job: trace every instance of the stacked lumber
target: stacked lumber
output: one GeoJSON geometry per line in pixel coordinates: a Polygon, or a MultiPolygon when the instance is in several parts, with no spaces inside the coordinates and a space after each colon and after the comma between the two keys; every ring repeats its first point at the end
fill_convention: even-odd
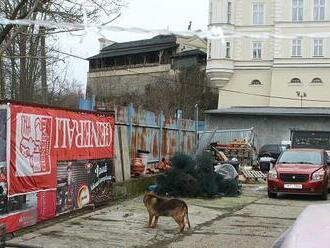
{"type": "Polygon", "coordinates": [[[228,144],[214,143],[210,144],[212,146],[218,150],[223,152],[223,153],[228,159],[237,158],[241,164],[242,165],[252,165],[253,159],[255,155],[255,149],[249,145],[247,141],[244,139],[240,140],[236,139],[235,139],[228,144]]]}

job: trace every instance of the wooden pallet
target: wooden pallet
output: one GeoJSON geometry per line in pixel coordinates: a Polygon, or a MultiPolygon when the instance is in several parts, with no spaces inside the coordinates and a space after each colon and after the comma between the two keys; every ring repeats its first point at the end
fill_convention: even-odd
{"type": "Polygon", "coordinates": [[[264,179],[264,180],[266,179],[266,175],[262,172],[261,171],[249,170],[241,169],[243,170],[241,170],[243,174],[246,179],[264,179]]]}

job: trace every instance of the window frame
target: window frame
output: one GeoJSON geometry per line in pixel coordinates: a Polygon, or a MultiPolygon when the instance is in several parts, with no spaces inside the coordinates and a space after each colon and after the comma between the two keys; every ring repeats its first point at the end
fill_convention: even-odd
{"type": "Polygon", "coordinates": [[[263,45],[262,47],[262,42],[258,41],[253,41],[252,44],[252,58],[255,60],[262,60],[262,51],[263,45]]]}
{"type": "Polygon", "coordinates": [[[231,58],[231,42],[229,41],[226,42],[225,51],[225,58],[231,58]]]}
{"type": "Polygon", "coordinates": [[[302,57],[302,53],[303,43],[302,45],[303,41],[302,38],[296,38],[298,39],[293,39],[291,42],[291,57],[302,57]]]}
{"type": "Polygon", "coordinates": [[[252,86],[259,86],[264,84],[258,79],[255,79],[251,81],[249,85],[252,86]],[[255,82],[259,82],[260,83],[255,83],[255,82]]]}
{"type": "Polygon", "coordinates": [[[210,25],[213,21],[213,3],[214,2],[210,1],[209,6],[209,23],[210,25]]]}
{"type": "Polygon", "coordinates": [[[292,18],[292,22],[303,22],[304,20],[304,0],[293,0],[291,1],[292,7],[291,12],[292,18]]]}
{"type": "Polygon", "coordinates": [[[313,39],[313,57],[324,57],[324,39],[320,38],[316,38],[318,39],[313,39]]]}
{"type": "Polygon", "coordinates": [[[313,20],[316,21],[325,21],[326,17],[326,1],[324,0],[313,0],[313,20]],[[323,1],[322,3],[320,2],[323,1]]]}
{"type": "Polygon", "coordinates": [[[252,24],[255,25],[264,25],[265,23],[265,3],[263,2],[253,2],[252,5],[252,24]],[[256,10],[255,8],[256,6],[256,10]]]}
{"type": "Polygon", "coordinates": [[[233,3],[230,1],[228,1],[227,6],[227,24],[232,24],[232,9],[233,3]]]}
{"type": "Polygon", "coordinates": [[[317,85],[323,84],[323,80],[321,78],[317,77],[316,77],[312,79],[311,83],[317,85]],[[316,80],[319,80],[317,83],[316,80]]]}
{"type": "Polygon", "coordinates": [[[291,79],[289,83],[295,85],[302,84],[302,82],[300,78],[296,77],[295,77],[291,79]],[[298,82],[293,82],[296,81],[298,82]]]}

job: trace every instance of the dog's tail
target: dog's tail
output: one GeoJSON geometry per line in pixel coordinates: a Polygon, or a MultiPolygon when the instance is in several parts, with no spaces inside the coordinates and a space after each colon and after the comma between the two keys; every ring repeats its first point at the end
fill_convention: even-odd
{"type": "Polygon", "coordinates": [[[188,228],[191,229],[191,227],[188,213],[188,208],[186,205],[185,210],[185,215],[187,220],[188,228]]]}

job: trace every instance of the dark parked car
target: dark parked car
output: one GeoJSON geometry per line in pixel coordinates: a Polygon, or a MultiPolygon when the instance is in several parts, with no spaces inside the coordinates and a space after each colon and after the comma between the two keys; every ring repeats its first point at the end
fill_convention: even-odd
{"type": "Polygon", "coordinates": [[[269,171],[270,169],[270,163],[271,163],[270,159],[266,159],[269,158],[274,158],[276,161],[280,155],[284,150],[288,148],[288,146],[287,145],[275,144],[265,144],[267,145],[263,145],[259,150],[258,157],[259,167],[261,171],[269,171]]]}
{"type": "Polygon", "coordinates": [[[281,153],[283,151],[288,148],[288,146],[279,144],[265,144],[267,145],[263,145],[259,150],[259,157],[271,157],[277,159],[281,153]]]}
{"type": "Polygon", "coordinates": [[[325,150],[319,149],[289,149],[284,151],[278,159],[273,169],[269,171],[268,178],[268,196],[272,198],[277,196],[277,193],[298,194],[302,194],[319,195],[323,200],[327,200],[328,193],[330,170],[330,161],[325,150]]]}

